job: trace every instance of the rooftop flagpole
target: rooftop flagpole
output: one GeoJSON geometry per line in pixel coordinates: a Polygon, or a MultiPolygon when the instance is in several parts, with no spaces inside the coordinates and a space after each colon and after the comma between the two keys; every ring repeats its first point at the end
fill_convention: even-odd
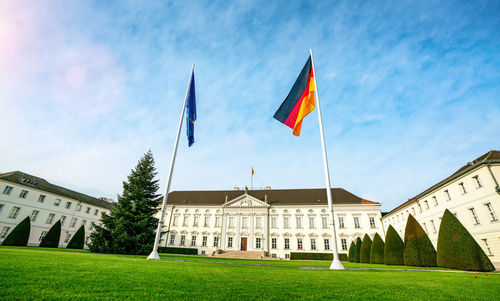
{"type": "Polygon", "coordinates": [[[320,103],[318,93],[318,88],[316,82],[316,76],[317,76],[313,58],[312,49],[311,47],[310,52],[311,58],[311,62],[313,67],[314,81],[315,87],[316,99],[320,132],[322,146],[323,162],[325,174],[326,191],[327,195],[328,204],[333,234],[333,259],[329,269],[340,270],[345,269],[340,260],[339,259],[337,244],[337,240],[333,207],[331,188],[327,156],[322,121],[322,117],[320,107],[320,103]]]}
{"type": "Polygon", "coordinates": [[[188,84],[185,98],[178,127],[178,129],[175,142],[171,160],[168,177],[162,204],[161,211],[155,238],[153,249],[147,259],[152,259],[159,260],[158,247],[161,235],[163,224],[164,215],[167,202],[168,194],[170,190],[170,186],[176,157],[178,144],[183,121],[185,113],[186,104],[187,102],[194,71],[194,64],[193,64],[188,84]]]}

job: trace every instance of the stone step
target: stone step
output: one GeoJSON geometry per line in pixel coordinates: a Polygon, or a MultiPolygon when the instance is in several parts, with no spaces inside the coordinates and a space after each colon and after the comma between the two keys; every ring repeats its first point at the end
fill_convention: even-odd
{"type": "Polygon", "coordinates": [[[265,259],[265,252],[263,251],[222,251],[222,253],[221,254],[215,255],[215,257],[226,258],[248,259],[265,259]]]}

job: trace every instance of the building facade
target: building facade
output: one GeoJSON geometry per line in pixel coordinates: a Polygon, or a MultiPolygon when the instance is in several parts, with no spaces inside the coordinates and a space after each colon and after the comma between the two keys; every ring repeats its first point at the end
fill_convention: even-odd
{"type": "Polygon", "coordinates": [[[490,151],[462,167],[450,176],[402,204],[384,216],[382,220],[385,230],[391,224],[403,238],[408,215],[412,214],[424,229],[435,247],[437,247],[438,234],[442,216],[446,208],[451,211],[468,230],[489,257],[496,265],[500,264],[500,223],[498,215],[500,211],[500,187],[498,183],[500,179],[500,151],[490,151]]]}
{"type": "MultiPolygon", "coordinates": [[[[332,252],[333,244],[331,222],[329,215],[325,189],[301,189],[275,190],[269,188],[265,190],[194,191],[175,191],[170,193],[167,202],[162,239],[159,246],[198,248],[198,255],[211,255],[223,251],[248,251],[261,252],[267,257],[288,259],[291,252],[332,252]]],[[[332,190],[335,218],[335,224],[338,238],[337,245],[339,253],[347,253],[351,241],[368,234],[373,237],[377,233],[383,236],[381,221],[380,203],[364,200],[345,190],[336,188],[332,190]]]]}
{"type": "Polygon", "coordinates": [[[61,220],[61,234],[59,246],[64,248],[80,226],[84,224],[87,244],[89,235],[93,230],[93,226],[100,223],[100,219],[103,212],[109,213],[113,205],[111,202],[86,195],[52,184],[43,179],[17,171],[0,174],[0,244],[11,231],[24,219],[29,216],[31,220],[31,228],[28,246],[38,246],[42,239],[57,220],[61,220]]]}

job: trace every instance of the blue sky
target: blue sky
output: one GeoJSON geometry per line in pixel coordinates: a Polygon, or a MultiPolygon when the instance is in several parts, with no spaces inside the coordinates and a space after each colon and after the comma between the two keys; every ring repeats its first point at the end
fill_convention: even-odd
{"type": "Polygon", "coordinates": [[[116,197],[122,190],[121,184],[142,154],[150,148],[154,153],[163,191],[178,120],[186,89],[191,64],[196,64],[198,119],[195,126],[195,145],[189,149],[183,128],[172,186],[173,190],[222,189],[250,185],[250,167],[255,168],[254,187],[309,188],[324,187],[320,139],[316,112],[305,118],[300,138],[293,136],[290,129],[271,117],[286,96],[312,48],[314,53],[318,89],[322,108],[332,185],[344,188],[360,196],[383,203],[383,210],[389,210],[450,174],[467,162],[492,149],[500,149],[500,3],[496,1],[230,1],[44,1],[7,1],[0,2],[0,137],[0,171],[21,170],[96,196],[116,197]]]}

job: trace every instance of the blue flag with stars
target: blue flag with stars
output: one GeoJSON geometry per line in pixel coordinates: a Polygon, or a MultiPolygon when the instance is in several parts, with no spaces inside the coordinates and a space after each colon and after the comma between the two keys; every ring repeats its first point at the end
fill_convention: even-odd
{"type": "Polygon", "coordinates": [[[188,146],[191,147],[194,142],[194,124],[196,120],[197,117],[196,112],[196,102],[195,89],[195,85],[194,70],[191,75],[189,91],[186,108],[187,110],[186,116],[187,120],[187,128],[188,146]]]}

